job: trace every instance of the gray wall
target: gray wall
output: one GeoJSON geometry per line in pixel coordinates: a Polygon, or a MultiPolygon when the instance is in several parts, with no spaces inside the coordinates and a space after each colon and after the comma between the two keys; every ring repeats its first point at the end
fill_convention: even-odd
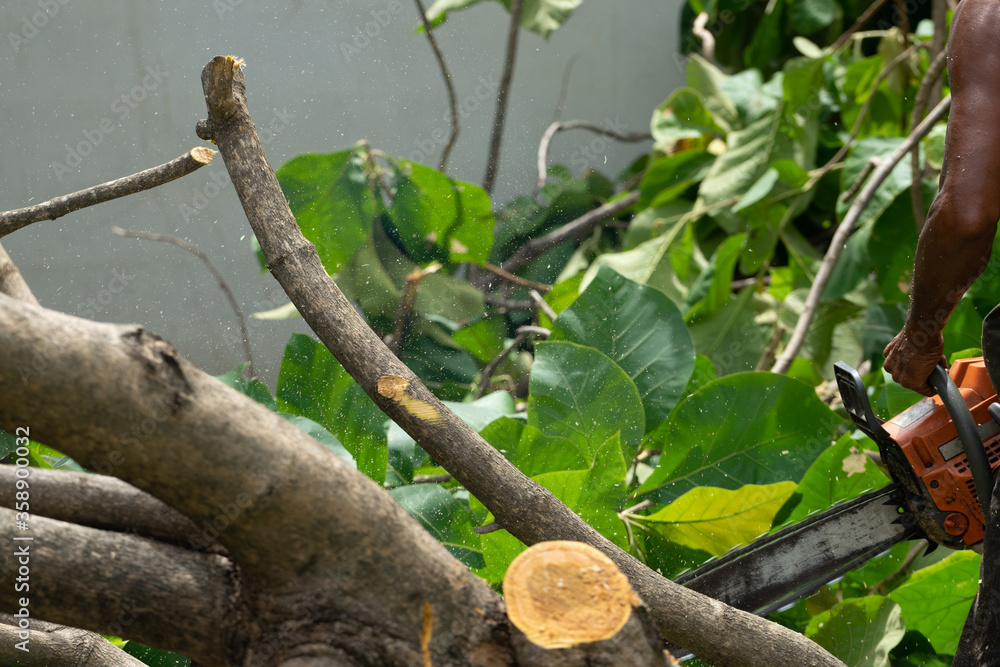
{"type": "MultiPolygon", "coordinates": [[[[244,58],[250,109],[261,132],[273,167],[301,153],[340,150],[363,138],[388,153],[436,164],[440,149],[434,139],[448,129],[447,103],[439,73],[424,36],[413,32],[418,20],[413,0],[291,0],[268,3],[246,0],[146,2],[63,0],[6,0],[0,8],[0,210],[17,208],[160,164],[199,144],[193,125],[206,114],[199,77],[202,67],[215,54],[234,54],[244,58]],[[366,28],[375,37],[355,40],[366,28]]],[[[96,320],[141,323],[165,337],[190,359],[213,375],[228,371],[242,360],[233,315],[210,274],[194,257],[173,246],[111,235],[111,226],[178,235],[201,247],[226,275],[247,314],[287,302],[273,277],[260,274],[250,250],[248,226],[232,188],[215,186],[225,173],[219,156],[212,165],[159,189],[27,227],[2,240],[43,305],[96,320]]],[[[553,117],[565,64],[577,54],[562,120],[581,118],[640,131],[647,128],[652,109],[684,80],[675,57],[681,0],[588,0],[548,41],[522,30],[501,163],[494,195],[497,208],[517,194],[531,192],[538,139],[553,117]]],[[[436,32],[464,107],[461,132],[447,171],[455,178],[481,183],[493,110],[491,100],[476,98],[499,79],[508,15],[498,3],[486,2],[450,17],[436,32]]],[[[556,137],[550,159],[580,171],[586,163],[613,176],[649,144],[610,144],[600,155],[586,150],[595,136],[575,130],[556,137]]],[[[300,319],[288,322],[251,322],[251,340],[262,376],[272,385],[289,333],[306,330],[300,319]]]]}

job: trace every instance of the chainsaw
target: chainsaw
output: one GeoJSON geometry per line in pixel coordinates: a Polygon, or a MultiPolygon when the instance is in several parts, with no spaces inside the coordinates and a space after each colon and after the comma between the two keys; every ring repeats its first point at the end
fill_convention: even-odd
{"type": "Polygon", "coordinates": [[[677,578],[678,583],[738,608],[763,615],[788,606],[903,541],[924,538],[933,544],[953,549],[970,548],[982,553],[985,519],[989,514],[995,468],[1000,467],[1000,404],[981,357],[957,361],[949,371],[938,366],[928,381],[938,395],[922,400],[884,423],[876,417],[859,372],[839,361],[834,368],[844,406],[855,426],[876,443],[881,460],[893,481],[889,486],[866,494],[777,531],[677,578]]]}

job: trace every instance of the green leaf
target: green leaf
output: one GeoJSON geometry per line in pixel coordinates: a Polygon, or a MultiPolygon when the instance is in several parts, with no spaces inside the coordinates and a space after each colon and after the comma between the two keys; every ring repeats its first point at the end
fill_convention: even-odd
{"type": "Polygon", "coordinates": [[[652,163],[645,173],[640,185],[640,196],[636,205],[640,210],[653,206],[662,206],[676,199],[690,187],[705,176],[716,158],[710,153],[692,150],[687,150],[664,157],[652,163]]]}
{"type": "Polygon", "coordinates": [[[634,520],[641,521],[674,542],[690,548],[703,550],[714,556],[721,556],[734,547],[748,543],[768,532],[778,511],[795,491],[796,485],[792,482],[781,482],[764,486],[748,485],[736,490],[701,487],[693,488],[665,507],[647,516],[635,516],[634,520]]]}
{"type": "Polygon", "coordinates": [[[390,493],[401,506],[410,514],[454,556],[469,568],[481,568],[485,566],[479,535],[474,532],[471,513],[467,507],[439,485],[433,484],[419,484],[392,489],[390,493]]]}
{"type": "Polygon", "coordinates": [[[481,431],[482,437],[504,455],[507,459],[527,476],[532,477],[545,472],[585,469],[588,465],[588,458],[572,440],[563,437],[546,435],[536,427],[528,425],[521,419],[502,417],[491,423],[481,431]]]}
{"type": "MultiPolygon", "coordinates": [[[[904,139],[896,137],[873,136],[867,137],[856,143],[849,154],[841,173],[842,189],[846,192],[859,177],[866,164],[873,159],[884,161],[896,150],[904,139]]],[[[880,185],[856,224],[857,229],[871,228],[882,214],[892,203],[898,195],[910,187],[912,181],[909,160],[901,160],[880,185]]],[[[844,202],[838,199],[837,208],[838,218],[842,219],[854,201],[844,202]]]]}
{"type": "Polygon", "coordinates": [[[945,559],[914,573],[900,586],[887,595],[900,606],[903,618],[910,629],[919,631],[930,641],[937,653],[954,654],[959,640],[964,623],[977,591],[981,557],[972,551],[961,551],[952,554],[945,559]]]}
{"type": "Polygon", "coordinates": [[[631,221],[625,235],[622,250],[630,250],[642,243],[659,236],[671,234],[673,227],[682,223],[684,216],[692,211],[693,202],[685,199],[670,201],[664,205],[642,210],[631,221]]]}
{"type": "Polygon", "coordinates": [[[830,445],[843,420],[820,401],[813,389],[804,383],[771,373],[756,372],[730,375],[708,383],[679,405],[669,421],[647,437],[643,447],[663,450],[657,469],[640,487],[636,493],[665,504],[698,485],[734,489],[749,484],[765,484],[800,479],[819,454],[830,445]]]}
{"type": "Polygon", "coordinates": [[[789,22],[791,30],[795,33],[809,35],[823,29],[832,22],[836,14],[836,0],[790,0],[789,5],[789,22]]]}
{"type": "Polygon", "coordinates": [[[659,425],[673,410],[694,369],[694,347],[680,311],[665,295],[655,289],[632,282],[609,268],[603,267],[584,292],[556,321],[551,340],[565,340],[594,347],[609,357],[625,371],[638,388],[645,411],[645,428],[647,432],[659,425]]]}
{"type": "Polygon", "coordinates": [[[763,298],[756,294],[754,286],[746,286],[723,307],[711,313],[694,313],[689,323],[689,330],[697,352],[710,358],[719,376],[755,369],[770,336],[770,331],[756,322],[757,311],[762,305],[763,298]]]}
{"type": "Polygon", "coordinates": [[[627,548],[627,540],[624,527],[617,513],[625,507],[626,493],[625,477],[626,466],[619,434],[615,433],[606,441],[595,447],[591,466],[585,470],[567,470],[550,472],[537,475],[534,479],[545,487],[596,530],[620,547],[627,548]]]}
{"type": "Polygon", "coordinates": [[[242,364],[226,374],[217,377],[221,382],[258,402],[273,411],[277,411],[277,405],[274,398],[265,384],[257,379],[248,379],[242,376],[246,364],[242,364]]]}
{"type": "Polygon", "coordinates": [[[467,350],[480,362],[487,363],[497,356],[504,348],[505,342],[506,326],[503,317],[497,316],[480,320],[464,327],[452,335],[452,339],[467,350]]]}
{"type": "MultiPolygon", "coordinates": [[[[566,21],[583,0],[524,0],[520,23],[521,27],[541,35],[546,38],[566,21]]],[[[447,18],[447,12],[468,8],[478,3],[482,0],[436,0],[427,11],[428,20],[435,24],[447,18]]],[[[500,0],[506,7],[510,11],[510,0],[500,0]]]]}
{"type": "Polygon", "coordinates": [[[281,411],[303,416],[320,424],[337,437],[354,458],[359,470],[380,484],[384,481],[387,461],[385,415],[322,344],[305,335],[293,334],[286,347],[277,382],[277,403],[281,411]]]}
{"type": "Polygon", "coordinates": [[[875,444],[866,438],[860,441],[852,439],[849,434],[845,434],[817,458],[804,475],[796,491],[801,500],[787,518],[787,523],[796,523],[815,511],[826,510],[834,505],[856,497],[868,491],[886,486],[891,481],[863,451],[864,448],[873,449],[875,444]]]}
{"type": "Polygon", "coordinates": [[[656,148],[664,152],[671,150],[678,141],[724,134],[725,130],[718,125],[710,112],[706,108],[700,93],[692,88],[683,87],[674,91],[655,110],[651,120],[651,132],[656,142],[656,148]]]}
{"type": "Polygon", "coordinates": [[[140,660],[151,667],[188,667],[191,663],[190,659],[178,654],[144,645],[135,641],[128,641],[123,648],[124,652],[140,660]]]}
{"type": "Polygon", "coordinates": [[[670,252],[670,246],[686,225],[673,225],[669,233],[644,242],[629,251],[602,254],[595,259],[584,275],[581,285],[582,289],[586,288],[595,277],[602,266],[607,266],[623,276],[639,284],[647,284],[660,290],[680,308],[686,308],[688,287],[681,281],[673,267],[670,252]]]}
{"type": "Polygon", "coordinates": [[[733,102],[723,89],[723,85],[728,76],[712,63],[697,55],[691,55],[688,60],[687,69],[687,80],[688,86],[700,94],[705,107],[711,114],[716,124],[727,131],[740,127],[740,120],[738,111],[733,102]]]}
{"type": "Polygon", "coordinates": [[[633,456],[644,432],[645,416],[639,391],[624,370],[596,349],[568,342],[536,343],[536,359],[531,371],[528,405],[528,424],[537,428],[545,435],[564,438],[574,442],[585,458],[593,458],[597,449],[617,433],[621,433],[621,446],[629,457],[633,456]]]}
{"type": "Polygon", "coordinates": [[[327,154],[303,154],[292,159],[276,171],[276,176],[303,235],[314,244],[327,272],[332,275],[338,272],[365,242],[375,214],[375,203],[371,195],[362,159],[354,149],[327,154]]]}
{"type": "Polygon", "coordinates": [[[472,184],[455,181],[439,171],[409,160],[390,159],[394,184],[394,199],[388,213],[398,232],[400,241],[411,258],[420,263],[442,258],[454,263],[467,261],[482,264],[488,258],[492,245],[495,222],[489,197],[483,189],[472,184]]]}
{"type": "Polygon", "coordinates": [[[356,468],[357,464],[354,458],[333,434],[316,422],[308,418],[302,416],[285,413],[280,413],[282,417],[332,451],[336,455],[356,468]]]}
{"type": "Polygon", "coordinates": [[[707,267],[699,276],[688,297],[689,302],[693,302],[688,317],[692,319],[718,310],[729,302],[736,263],[747,239],[745,234],[734,234],[725,239],[713,255],[707,267]]]}
{"type": "Polygon", "coordinates": [[[842,601],[829,610],[812,618],[804,634],[851,667],[890,667],[889,653],[903,638],[905,630],[898,605],[891,600],[880,596],[867,596],[842,601]]]}

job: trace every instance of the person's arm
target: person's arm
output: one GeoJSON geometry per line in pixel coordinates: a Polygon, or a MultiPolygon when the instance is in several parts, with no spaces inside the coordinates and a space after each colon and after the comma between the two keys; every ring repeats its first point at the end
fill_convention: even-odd
{"type": "Polygon", "coordinates": [[[926,379],[941,360],[944,346],[941,332],[953,309],[974,280],[987,267],[1000,213],[1000,3],[995,0],[963,0],[955,14],[949,44],[949,76],[952,98],[939,192],[932,205],[917,246],[909,311],[903,329],[885,349],[885,368],[900,385],[927,395],[934,395],[926,379]]]}

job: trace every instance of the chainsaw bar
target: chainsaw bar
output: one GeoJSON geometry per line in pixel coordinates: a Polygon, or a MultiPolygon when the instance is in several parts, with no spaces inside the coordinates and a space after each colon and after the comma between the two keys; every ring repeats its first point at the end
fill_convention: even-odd
{"type": "Polygon", "coordinates": [[[836,579],[898,543],[922,535],[910,515],[901,512],[904,491],[893,484],[806,518],[677,578],[677,583],[743,610],[764,615],[788,605],[836,579]]]}

